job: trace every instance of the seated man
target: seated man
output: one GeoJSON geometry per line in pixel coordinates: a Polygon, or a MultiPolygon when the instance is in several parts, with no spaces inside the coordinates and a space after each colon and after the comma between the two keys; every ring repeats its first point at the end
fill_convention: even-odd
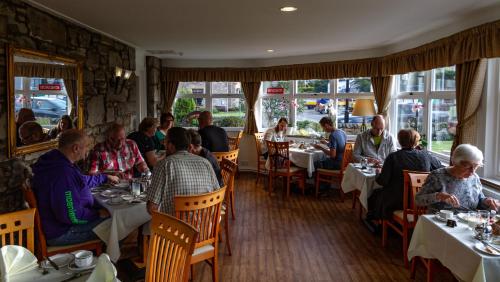
{"type": "Polygon", "coordinates": [[[120,175],[125,179],[131,179],[134,174],[133,168],[136,167],[139,172],[145,172],[149,170],[136,144],[133,140],[126,139],[124,126],[114,122],[106,132],[107,137],[104,142],[96,144],[90,156],[90,165],[89,174],[93,175],[99,172],[109,171],[113,171],[120,175]]]}
{"type": "Polygon", "coordinates": [[[323,145],[315,145],[314,147],[323,151],[328,157],[324,160],[317,162],[315,167],[327,169],[338,170],[341,168],[344,151],[347,137],[344,131],[334,128],[332,120],[328,117],[323,117],[319,122],[320,126],[322,127],[325,132],[329,133],[329,141],[323,140],[321,142],[328,145],[328,149],[323,145]]]}
{"type": "Polygon", "coordinates": [[[213,125],[212,124],[212,115],[210,111],[205,111],[200,114],[198,118],[199,124],[199,133],[202,139],[202,146],[212,152],[229,152],[229,144],[228,137],[226,132],[223,128],[213,125]]]}
{"type": "MultiPolygon", "coordinates": [[[[153,168],[160,159],[156,157],[156,149],[155,142],[153,138],[155,134],[157,122],[157,118],[147,117],[140,122],[139,127],[139,131],[134,132],[128,135],[127,138],[136,142],[137,146],[149,169],[152,170],[153,168]]],[[[135,175],[136,177],[141,176],[136,173],[135,175]]]]}
{"type": "Polygon", "coordinates": [[[206,159],[210,162],[215,173],[217,177],[219,185],[223,187],[223,182],[222,178],[221,171],[219,164],[215,156],[207,149],[202,147],[202,142],[201,137],[197,131],[193,129],[190,129],[187,131],[191,141],[188,151],[193,154],[200,156],[206,159]]]}
{"type": "Polygon", "coordinates": [[[19,127],[19,137],[21,141],[22,145],[29,145],[34,144],[45,141],[47,140],[47,136],[43,131],[43,130],[42,126],[35,121],[28,121],[24,123],[19,127]]]}
{"type": "Polygon", "coordinates": [[[148,212],[158,211],[172,215],[174,215],[174,208],[173,203],[175,195],[194,195],[212,192],[220,188],[215,174],[209,161],[201,157],[192,154],[187,151],[190,144],[189,136],[185,128],[177,127],[172,127],[167,133],[165,143],[168,156],[157,164],[153,173],[151,186],[147,190],[147,204],[148,212]]]}
{"type": "Polygon", "coordinates": [[[385,130],[385,121],[384,116],[378,115],[373,118],[371,124],[372,128],[362,133],[357,136],[353,152],[353,157],[355,162],[360,162],[362,158],[367,158],[369,162],[378,164],[379,163],[384,162],[385,158],[391,153],[397,151],[395,139],[390,133],[385,130]]]}
{"type": "Polygon", "coordinates": [[[83,175],[74,163],[84,158],[87,154],[88,138],[84,132],[76,129],[71,129],[61,133],[58,143],[58,148],[43,154],[33,166],[33,189],[38,203],[38,207],[44,232],[49,245],[70,245],[98,238],[91,230],[109,215],[107,211],[95,205],[90,188],[101,185],[107,181],[115,183],[119,181],[118,177],[104,174],[92,176],[83,175]]]}

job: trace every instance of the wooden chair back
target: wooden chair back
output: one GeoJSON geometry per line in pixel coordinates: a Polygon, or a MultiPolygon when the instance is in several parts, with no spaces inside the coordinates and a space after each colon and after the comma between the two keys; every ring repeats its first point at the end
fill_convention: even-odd
{"type": "Polygon", "coordinates": [[[35,224],[37,236],[37,249],[35,253],[39,260],[43,259],[43,257],[47,256],[47,250],[46,239],[42,228],[41,219],[38,210],[37,201],[33,190],[28,187],[23,187],[23,191],[25,199],[31,209],[32,208],[37,209],[35,213],[35,224]]]}
{"type": "Polygon", "coordinates": [[[284,169],[289,172],[290,171],[289,150],[289,142],[280,142],[266,141],[267,146],[269,155],[268,157],[270,161],[270,169],[275,171],[279,169],[284,169]]]}
{"type": "Polygon", "coordinates": [[[199,233],[195,248],[198,248],[210,244],[215,245],[218,232],[219,232],[219,220],[221,211],[221,207],[226,190],[226,185],[216,191],[209,193],[198,195],[174,196],[175,217],[191,225],[197,229],[199,233]]]}
{"type": "Polygon", "coordinates": [[[415,218],[413,222],[416,222],[418,216],[425,213],[426,208],[415,205],[415,196],[424,184],[430,172],[421,172],[415,171],[403,170],[404,182],[404,191],[403,208],[404,220],[407,214],[412,214],[415,218]]]}
{"type": "Polygon", "coordinates": [[[354,143],[348,142],[345,145],[342,162],[341,170],[344,171],[348,165],[349,163],[353,162],[353,155],[354,143]]]}
{"type": "Polygon", "coordinates": [[[243,137],[243,132],[244,131],[240,130],[237,136],[233,137],[228,137],[229,146],[231,150],[234,150],[239,149],[239,145],[242,137],[243,137]]]}
{"type": "MultiPolygon", "coordinates": [[[[228,194],[233,190],[234,186],[234,178],[237,171],[238,165],[234,162],[226,158],[223,158],[220,164],[221,172],[221,174],[223,179],[224,185],[226,185],[227,189],[226,193],[228,194]]],[[[225,200],[228,200],[227,196],[225,200]]]]}
{"type": "Polygon", "coordinates": [[[151,223],[151,231],[146,272],[145,281],[163,282],[164,281],[174,282],[187,281],[188,277],[190,261],[193,253],[198,233],[196,229],[190,225],[176,218],[169,215],[153,211],[151,223]]]}
{"type": "Polygon", "coordinates": [[[219,164],[220,165],[223,159],[227,159],[234,162],[237,162],[238,155],[239,153],[239,149],[238,149],[227,152],[212,152],[213,154],[216,158],[219,164]]]}
{"type": "Polygon", "coordinates": [[[34,243],[35,209],[32,208],[24,210],[2,214],[0,216],[0,247],[7,245],[17,245],[25,247],[33,253],[35,252],[34,247],[34,243]]]}
{"type": "Polygon", "coordinates": [[[256,150],[258,158],[262,155],[262,146],[264,138],[264,134],[266,133],[258,132],[260,133],[254,133],[254,137],[256,146],[256,150]]]}

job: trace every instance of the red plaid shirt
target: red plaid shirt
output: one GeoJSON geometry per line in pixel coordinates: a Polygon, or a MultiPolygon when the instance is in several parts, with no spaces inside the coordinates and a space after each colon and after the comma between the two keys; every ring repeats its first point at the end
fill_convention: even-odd
{"type": "Polygon", "coordinates": [[[133,170],[134,166],[144,161],[135,142],[132,140],[126,139],[121,149],[117,150],[110,147],[107,142],[97,143],[90,155],[90,165],[89,174],[94,174],[108,170],[119,171],[123,172],[123,176],[125,179],[129,179],[133,177],[133,170]]]}

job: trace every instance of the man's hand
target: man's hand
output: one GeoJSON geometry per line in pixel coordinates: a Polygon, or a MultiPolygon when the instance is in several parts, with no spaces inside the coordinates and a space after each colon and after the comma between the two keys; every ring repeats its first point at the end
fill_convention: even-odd
{"type": "Polygon", "coordinates": [[[104,209],[99,209],[99,217],[101,218],[105,218],[110,217],[110,212],[109,214],[108,210],[104,209]]]}
{"type": "Polygon", "coordinates": [[[489,197],[484,200],[484,204],[488,206],[491,209],[497,211],[500,205],[500,204],[496,199],[489,197]]]}
{"type": "Polygon", "coordinates": [[[457,197],[454,195],[449,194],[445,192],[441,192],[437,194],[436,197],[439,201],[449,204],[454,207],[460,207],[460,203],[457,197]]]}
{"type": "Polygon", "coordinates": [[[324,138],[321,138],[320,141],[320,143],[325,144],[329,143],[327,142],[329,141],[324,138]]]}
{"type": "Polygon", "coordinates": [[[120,180],[121,179],[117,176],[113,175],[106,175],[107,177],[108,182],[112,184],[117,184],[120,180]]]}
{"type": "Polygon", "coordinates": [[[159,205],[152,203],[154,202],[148,201],[147,204],[147,210],[149,214],[152,214],[153,211],[158,211],[159,207],[159,205]]]}
{"type": "Polygon", "coordinates": [[[373,164],[377,166],[381,164],[381,161],[380,160],[375,158],[367,157],[366,159],[369,161],[367,162],[373,164]]]}

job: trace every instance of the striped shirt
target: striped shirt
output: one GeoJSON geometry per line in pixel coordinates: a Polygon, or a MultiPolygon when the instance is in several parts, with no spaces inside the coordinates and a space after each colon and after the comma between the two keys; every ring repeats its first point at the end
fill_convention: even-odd
{"type": "Polygon", "coordinates": [[[179,151],[174,154],[169,156],[158,163],[153,172],[152,182],[147,191],[147,200],[159,206],[159,211],[168,214],[174,215],[174,207],[173,202],[175,195],[194,195],[212,192],[219,189],[218,181],[210,162],[203,158],[187,152],[188,151],[179,151]]]}

